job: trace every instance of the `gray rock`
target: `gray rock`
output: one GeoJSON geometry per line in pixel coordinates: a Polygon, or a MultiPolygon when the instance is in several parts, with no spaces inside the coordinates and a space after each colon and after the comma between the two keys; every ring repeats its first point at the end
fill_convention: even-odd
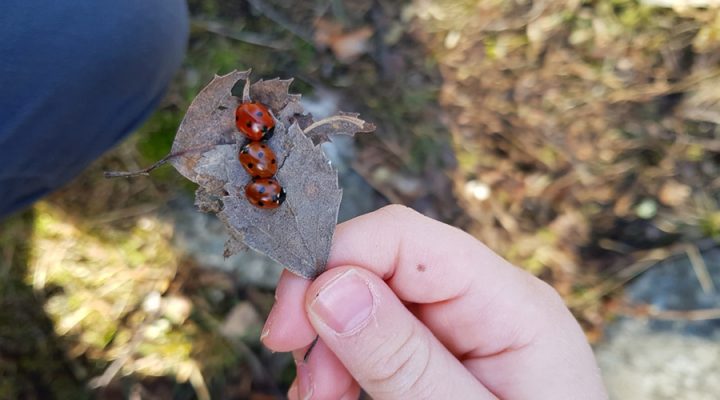
{"type": "MultiPolygon", "coordinates": [[[[695,400],[720,399],[720,319],[696,320],[655,320],[643,318],[623,318],[609,327],[606,341],[596,348],[596,354],[612,399],[637,400],[691,399],[695,400]]],[[[720,308],[720,294],[717,290],[708,292],[703,290],[689,260],[685,255],[668,259],[651,268],[627,287],[625,295],[630,304],[651,306],[659,310],[683,311],[716,308],[720,308]]],[[[716,288],[720,288],[720,248],[708,248],[702,254],[716,288]]]]}
{"type": "Polygon", "coordinates": [[[179,198],[172,202],[167,213],[167,217],[173,219],[175,228],[173,239],[173,244],[203,267],[219,269],[233,274],[239,282],[249,285],[264,288],[274,288],[284,267],[269,258],[252,250],[239,253],[226,259],[223,255],[225,243],[228,239],[228,235],[219,219],[214,215],[203,213],[195,209],[190,198],[179,198]]]}
{"type": "Polygon", "coordinates": [[[669,331],[654,331],[646,322],[635,320],[624,320],[613,327],[613,338],[598,348],[596,353],[611,399],[634,400],[708,400],[720,398],[720,342],[708,338],[669,331]]]}

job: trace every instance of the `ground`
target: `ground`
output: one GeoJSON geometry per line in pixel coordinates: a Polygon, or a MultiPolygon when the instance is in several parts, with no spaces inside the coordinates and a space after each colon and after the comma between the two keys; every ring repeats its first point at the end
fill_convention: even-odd
{"type": "Polygon", "coordinates": [[[692,253],[701,239],[720,240],[720,89],[720,14],[717,9],[655,6],[650,2],[616,0],[519,2],[446,0],[438,1],[249,1],[192,0],[192,34],[187,58],[160,108],[141,129],[70,184],[32,208],[2,222],[0,244],[0,398],[72,398],[95,397],[116,398],[152,393],[158,398],[262,398],[284,393],[294,371],[290,357],[270,354],[258,344],[258,329],[272,302],[272,274],[256,279],[217,268],[215,261],[197,256],[179,232],[190,232],[175,219],[194,188],[170,168],[158,169],[149,178],[103,180],[102,170],[133,170],[166,155],[180,121],[193,96],[215,75],[250,68],[257,78],[296,78],[291,89],[304,95],[317,116],[336,108],[358,112],[378,126],[377,133],[333,148],[345,170],[346,201],[359,205],[344,208],[344,218],[389,202],[406,204],[430,216],[467,230],[504,256],[553,284],[567,301],[593,341],[601,338],[606,322],[620,312],[615,296],[627,281],[652,264],[680,251],[692,253]]]}

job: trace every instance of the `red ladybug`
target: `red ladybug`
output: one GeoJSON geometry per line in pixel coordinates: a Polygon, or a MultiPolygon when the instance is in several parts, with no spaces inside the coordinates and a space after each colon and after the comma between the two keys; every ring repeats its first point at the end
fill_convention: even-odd
{"type": "Polygon", "coordinates": [[[239,152],[239,160],[241,164],[251,177],[256,178],[269,178],[276,174],[278,168],[276,155],[269,146],[262,142],[250,142],[241,148],[239,152]]]}
{"type": "Polygon", "coordinates": [[[245,188],[246,197],[250,203],[260,208],[269,209],[273,209],[278,207],[285,201],[286,195],[285,191],[276,179],[272,178],[254,178],[245,188]]]}
{"type": "Polygon", "coordinates": [[[237,108],[235,114],[236,128],[252,141],[258,141],[268,139],[272,134],[273,129],[275,125],[274,121],[267,107],[260,103],[256,102],[242,103],[237,108]]]}

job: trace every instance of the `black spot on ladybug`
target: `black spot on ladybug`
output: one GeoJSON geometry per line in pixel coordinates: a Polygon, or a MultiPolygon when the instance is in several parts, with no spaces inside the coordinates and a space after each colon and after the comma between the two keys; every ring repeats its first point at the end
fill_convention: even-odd
{"type": "Polygon", "coordinates": [[[258,152],[257,156],[258,158],[262,158],[264,157],[264,153],[261,151],[262,152],[258,152]]]}
{"type": "Polygon", "coordinates": [[[249,120],[246,124],[246,126],[250,128],[251,126],[252,128],[252,124],[249,120]]]}
{"type": "Polygon", "coordinates": [[[261,111],[257,111],[256,114],[256,116],[261,117],[263,116],[263,112],[261,111]]]}
{"type": "Polygon", "coordinates": [[[252,163],[248,163],[247,166],[250,170],[251,169],[254,167],[254,164],[252,163]]]}
{"type": "Polygon", "coordinates": [[[276,159],[272,159],[271,162],[272,164],[276,164],[276,159]]]}
{"type": "Polygon", "coordinates": [[[236,116],[235,119],[237,122],[239,120],[239,116],[236,116]]]}
{"type": "Polygon", "coordinates": [[[258,201],[258,206],[262,207],[264,206],[264,202],[262,201],[258,201]]]}
{"type": "Polygon", "coordinates": [[[266,147],[266,145],[265,144],[261,144],[261,148],[265,149],[266,147]]]}

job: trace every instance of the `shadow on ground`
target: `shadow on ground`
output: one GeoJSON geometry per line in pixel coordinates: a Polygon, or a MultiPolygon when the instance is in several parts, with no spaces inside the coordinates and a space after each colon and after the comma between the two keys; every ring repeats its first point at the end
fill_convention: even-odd
{"type": "Polygon", "coordinates": [[[43,310],[43,293],[37,293],[27,279],[27,268],[34,216],[32,209],[15,215],[3,221],[0,230],[0,242],[5,243],[0,254],[0,399],[80,399],[89,398],[89,394],[84,388],[82,377],[84,370],[81,359],[70,359],[66,356],[63,340],[55,336],[52,322],[43,310]]]}

